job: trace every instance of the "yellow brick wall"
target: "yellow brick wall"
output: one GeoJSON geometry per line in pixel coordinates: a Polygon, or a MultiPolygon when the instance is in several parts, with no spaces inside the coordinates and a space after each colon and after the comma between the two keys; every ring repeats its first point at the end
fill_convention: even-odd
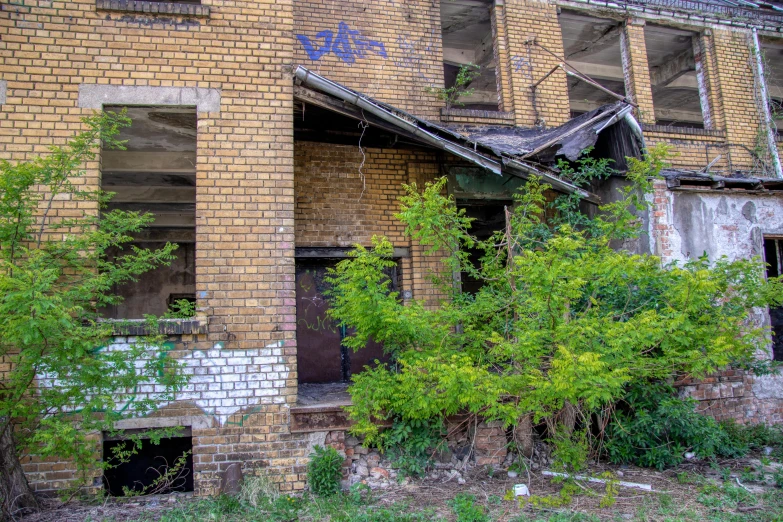
{"type": "Polygon", "coordinates": [[[561,61],[558,57],[563,57],[563,43],[555,5],[539,0],[507,0],[496,9],[504,11],[497,19],[505,21],[505,27],[502,31],[507,37],[506,48],[510,58],[511,86],[517,125],[529,127],[536,125],[551,127],[563,124],[570,118],[570,114],[566,76],[562,70],[557,71],[546,79],[536,88],[534,97],[530,86],[544,76],[561,61]],[[534,40],[550,51],[554,56],[537,45],[531,44],[534,40]]]}
{"type": "Polygon", "coordinates": [[[437,120],[443,103],[431,92],[426,92],[428,87],[439,88],[444,86],[439,3],[428,0],[414,0],[402,2],[381,2],[321,0],[307,0],[294,3],[295,62],[344,85],[421,117],[437,120]]]}
{"type": "Polygon", "coordinates": [[[629,18],[624,25],[621,35],[622,55],[626,78],[626,91],[630,100],[638,106],[635,112],[636,117],[640,123],[655,124],[655,119],[649,69],[644,31],[645,21],[637,19],[629,18]]]}
{"type": "MultiPolygon", "coordinates": [[[[0,158],[21,161],[47,151],[48,145],[61,144],[83,128],[79,119],[92,111],[78,108],[79,85],[198,87],[221,90],[220,111],[198,114],[197,207],[197,304],[210,314],[210,327],[202,346],[229,354],[280,346],[274,357],[280,371],[269,374],[273,393],[261,401],[251,397],[248,402],[261,419],[254,428],[218,425],[208,433],[194,432],[197,494],[214,493],[219,485],[218,472],[233,460],[262,461],[291,489],[303,487],[295,454],[304,442],[288,433],[287,405],[296,399],[296,363],[294,285],[293,100],[291,75],[283,68],[293,62],[293,4],[292,0],[204,1],[212,7],[210,17],[190,17],[97,11],[95,0],[43,1],[28,0],[4,5],[0,22],[0,78],[7,81],[7,100],[0,110],[0,158]],[[252,439],[261,442],[250,451],[242,451],[239,442],[252,439]],[[216,437],[214,445],[206,444],[205,436],[216,437]]],[[[35,471],[40,488],[62,484],[68,464],[35,471]]],[[[87,184],[98,186],[98,161],[87,164],[87,184]]],[[[61,201],[55,210],[59,217],[72,211],[72,202],[61,201]]]]}

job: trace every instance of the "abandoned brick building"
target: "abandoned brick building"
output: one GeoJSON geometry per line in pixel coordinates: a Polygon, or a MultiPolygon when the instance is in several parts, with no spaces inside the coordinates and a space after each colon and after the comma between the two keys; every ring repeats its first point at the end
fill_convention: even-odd
{"type": "MultiPolygon", "coordinates": [[[[182,360],[192,375],[189,387],[150,418],[124,420],[123,429],[184,426],[177,448],[193,446],[193,486],[198,494],[216,493],[228,465],[263,466],[280,479],[284,491],[304,488],[308,449],[316,442],[343,443],[346,428],[344,382],[382,352],[375,346],[346,358],[340,331],[324,317],[323,272],[354,244],[368,244],[373,234],[388,235],[395,247],[394,283],[405,299],[437,299],[426,275],[438,262],[424,255],[393,217],[403,183],[449,176],[449,192],[487,231],[497,226],[497,212],[526,177],[539,174],[559,192],[578,191],[591,204],[612,199],[622,175],[587,193],[559,179],[552,165],[557,157],[574,158],[585,146],[618,162],[658,142],[668,142],[678,154],[654,191],[652,212],[642,216],[647,232],[633,248],[673,261],[701,255],[737,257],[764,256],[773,275],[783,273],[783,181],[776,128],[783,96],[783,9],[772,3],[713,0],[409,0],[405,1],[261,0],[24,0],[0,3],[0,157],[10,160],[30,159],[81,130],[80,116],[126,106],[134,124],[123,132],[127,151],[105,151],[87,167],[88,182],[116,193],[112,206],[152,211],[157,221],[138,241],[150,245],[171,240],[181,244],[176,262],[121,290],[127,300],[105,314],[126,320],[163,312],[174,299],[194,300],[198,316],[168,324],[167,356],[182,360]],[[461,64],[480,64],[482,73],[461,106],[445,107],[435,90],[452,85],[461,64]]],[[[730,373],[682,387],[715,416],[770,423],[783,421],[783,379],[730,373]]],[[[25,459],[29,480],[40,491],[61,488],[74,476],[68,463],[25,459]]],[[[502,459],[504,442],[476,447],[484,459],[502,459]]],[[[782,311],[761,311],[758,319],[783,329],[782,311]]],[[[783,345],[775,344],[765,356],[783,359],[783,345]]],[[[70,201],[57,201],[60,215],[69,215],[70,201]]],[[[479,425],[488,442],[499,429],[479,425]]],[[[117,349],[133,338],[116,337],[117,349]]]]}

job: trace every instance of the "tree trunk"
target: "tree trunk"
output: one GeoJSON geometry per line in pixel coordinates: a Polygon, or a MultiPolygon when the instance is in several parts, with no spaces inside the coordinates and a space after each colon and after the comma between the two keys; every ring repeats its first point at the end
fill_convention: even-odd
{"type": "Polygon", "coordinates": [[[514,429],[514,438],[519,450],[524,456],[528,458],[532,457],[534,448],[533,426],[532,421],[532,415],[528,414],[523,417],[519,418],[517,424],[514,429]]]}
{"type": "Polygon", "coordinates": [[[0,426],[7,426],[0,435],[0,520],[13,520],[18,515],[31,511],[39,510],[39,505],[28,483],[21,466],[16,449],[12,425],[7,422],[7,418],[0,417],[0,426]]]}
{"type": "Polygon", "coordinates": [[[573,432],[576,422],[576,409],[570,402],[566,401],[564,404],[564,406],[559,415],[559,423],[563,425],[565,432],[569,435],[573,432]]]}

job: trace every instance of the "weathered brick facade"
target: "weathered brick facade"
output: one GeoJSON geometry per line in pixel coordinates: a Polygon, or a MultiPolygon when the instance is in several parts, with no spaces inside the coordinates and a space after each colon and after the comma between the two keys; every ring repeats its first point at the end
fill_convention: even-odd
{"type": "MultiPolygon", "coordinates": [[[[446,111],[433,90],[444,86],[439,2],[424,0],[397,2],[254,0],[203,0],[200,6],[185,7],[163,2],[26,0],[0,5],[0,130],[0,158],[25,161],[81,131],[81,119],[104,102],[87,99],[90,86],[124,89],[151,87],[136,103],[198,106],[196,166],[196,300],[204,332],[173,337],[170,355],[184,361],[193,378],[188,389],[151,419],[139,419],[127,426],[152,428],[167,419],[192,426],[196,493],[213,494],[219,489],[221,472],[234,462],[270,469],[288,491],[304,488],[309,436],[289,432],[290,409],[297,401],[295,247],[347,247],[357,243],[368,245],[373,234],[384,234],[410,254],[401,259],[404,292],[434,304],[438,297],[426,275],[440,264],[403,236],[403,228],[394,217],[402,183],[429,181],[440,175],[444,157],[422,150],[366,148],[294,140],[292,67],[297,64],[419,117],[449,123],[554,127],[570,120],[567,75],[558,69],[534,89],[530,88],[562,61],[563,43],[558,16],[560,6],[595,15],[593,6],[577,1],[495,0],[490,9],[500,112],[446,111]],[[201,104],[206,96],[218,97],[217,105],[201,104]]],[[[673,167],[701,170],[720,153],[715,169],[738,170],[755,166],[751,151],[758,146],[760,119],[748,26],[681,16],[607,10],[601,14],[621,21],[626,92],[638,107],[648,144],[668,142],[677,154],[673,167]],[[703,96],[710,108],[704,131],[656,127],[644,30],[646,21],[687,27],[699,33],[703,96]]],[[[756,402],[749,377],[733,378],[717,396],[693,384],[696,397],[711,401],[731,396],[731,413],[752,421],[780,422],[781,401],[772,397],[756,402]]],[[[654,199],[651,250],[667,260],[678,258],[670,191],[658,184],[654,199]]],[[[32,482],[40,490],[60,488],[73,476],[68,463],[42,462],[31,456],[24,462],[32,482]]],[[[100,161],[88,163],[86,184],[100,184],[100,161]]],[[[56,214],[67,217],[75,210],[72,201],[56,201],[56,214]]],[[[749,249],[733,251],[738,257],[760,253],[749,249]]],[[[110,91],[106,103],[115,102],[120,90],[110,91]]],[[[504,435],[493,425],[487,434],[504,435]]],[[[783,207],[772,212],[783,219],[783,207]]]]}

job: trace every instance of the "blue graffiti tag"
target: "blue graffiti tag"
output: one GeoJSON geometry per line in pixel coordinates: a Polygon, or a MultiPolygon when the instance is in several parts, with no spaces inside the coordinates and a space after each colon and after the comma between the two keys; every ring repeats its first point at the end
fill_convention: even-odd
{"type": "Polygon", "coordinates": [[[337,37],[332,30],[323,30],[316,34],[314,43],[307,35],[296,34],[297,38],[302,44],[310,59],[316,61],[331,52],[345,63],[354,63],[357,58],[364,58],[371,52],[387,59],[387,54],[383,43],[378,41],[366,39],[358,30],[351,30],[345,22],[339,22],[337,37]],[[317,48],[318,40],[323,41],[317,48]]]}

